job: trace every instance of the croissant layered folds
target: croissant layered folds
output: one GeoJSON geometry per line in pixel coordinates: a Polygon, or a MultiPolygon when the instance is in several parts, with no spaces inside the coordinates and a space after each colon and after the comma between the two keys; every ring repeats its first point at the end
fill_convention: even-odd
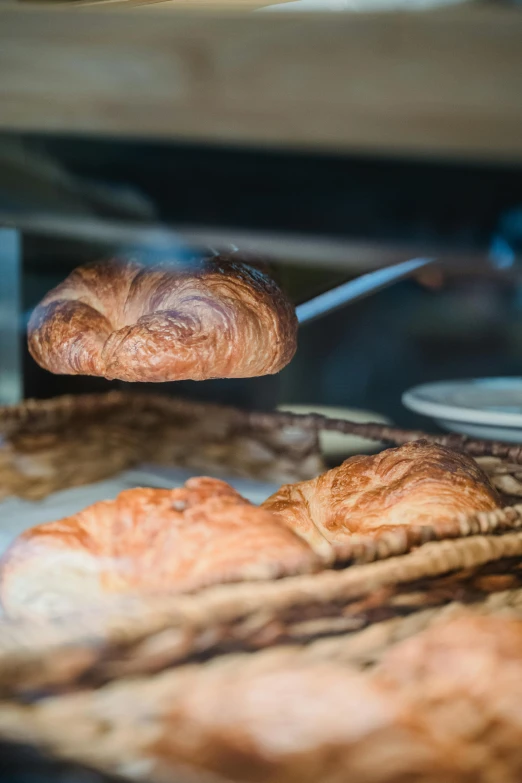
{"type": "Polygon", "coordinates": [[[91,375],[126,381],[157,382],[192,379],[251,377],[276,373],[290,361],[296,350],[297,321],[293,306],[276,284],[256,267],[221,257],[182,268],[168,267],[146,267],[136,262],[116,260],[79,267],[45,297],[32,314],[28,329],[28,344],[31,355],[43,367],[56,374],[91,375]]]}
{"type": "Polygon", "coordinates": [[[467,456],[433,444],[416,442],[369,457],[355,457],[313,480],[285,486],[259,507],[251,505],[225,482],[207,478],[190,479],[181,490],[137,489],[122,492],[115,501],[102,501],[67,519],[33,528],[20,536],[6,553],[0,571],[0,596],[7,613],[52,613],[75,607],[75,603],[93,602],[110,593],[140,593],[154,591],[189,591],[221,582],[271,578],[314,571],[331,563],[336,556],[335,547],[347,543],[354,534],[375,535],[392,528],[444,523],[462,513],[494,510],[501,501],[476,463],[467,456]]]}
{"type": "Polygon", "coordinates": [[[471,457],[445,447],[423,441],[417,441],[370,456],[356,456],[348,459],[342,465],[327,472],[312,480],[284,486],[263,503],[263,507],[277,516],[318,551],[327,551],[330,545],[344,544],[353,534],[373,535],[402,526],[443,523],[462,513],[493,510],[499,507],[500,500],[486,476],[471,457]]]}
{"type": "Polygon", "coordinates": [[[295,573],[315,570],[320,565],[308,545],[267,512],[251,504],[223,481],[207,478],[193,478],[180,489],[135,489],[124,491],[114,500],[98,502],[71,517],[32,528],[18,538],[4,556],[0,574],[0,597],[7,614],[51,614],[68,611],[87,602],[95,603],[110,593],[139,593],[159,591],[189,591],[221,582],[275,578],[287,572],[295,573]]]}

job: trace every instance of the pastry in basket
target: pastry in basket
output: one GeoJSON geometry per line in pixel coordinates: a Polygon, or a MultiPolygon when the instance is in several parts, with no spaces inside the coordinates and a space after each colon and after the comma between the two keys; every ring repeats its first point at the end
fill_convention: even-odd
{"type": "Polygon", "coordinates": [[[522,716],[519,705],[522,694],[522,623],[498,618],[469,616],[433,627],[387,652],[381,669],[364,677],[335,662],[305,660],[307,655],[275,652],[259,656],[258,661],[218,662],[189,674],[167,711],[161,739],[154,748],[156,763],[178,759],[219,773],[227,780],[372,782],[439,781],[520,781],[522,777],[522,716]]]}
{"type": "Polygon", "coordinates": [[[485,474],[471,457],[445,447],[423,441],[414,441],[397,448],[388,449],[376,455],[351,457],[341,465],[311,480],[284,486],[263,503],[263,507],[276,515],[318,551],[326,552],[330,545],[342,545],[354,534],[376,535],[398,527],[441,524],[461,514],[469,514],[476,511],[490,511],[500,507],[500,499],[485,474]]]}
{"type": "Polygon", "coordinates": [[[292,359],[296,349],[297,321],[293,306],[276,284],[263,272],[252,266],[225,258],[217,258],[187,267],[146,267],[130,261],[113,261],[80,267],[43,299],[32,315],[28,329],[29,350],[38,364],[54,373],[92,375],[126,381],[155,382],[194,379],[251,377],[276,373],[292,359]]]}
{"type": "Polygon", "coordinates": [[[155,782],[208,779],[218,783],[453,783],[519,783],[522,778],[522,622],[495,617],[463,616],[446,624],[439,623],[387,651],[377,669],[359,672],[342,662],[342,639],[338,646],[339,659],[331,659],[316,649],[280,647],[257,654],[225,655],[203,663],[174,668],[152,677],[127,677],[98,688],[43,699],[30,705],[3,702],[0,706],[0,735],[33,743],[56,756],[71,759],[136,780],[155,782]]]}
{"type": "Polygon", "coordinates": [[[110,594],[158,592],[164,591],[185,592],[221,582],[273,579],[288,573],[311,572],[321,565],[308,545],[269,513],[251,504],[223,481],[207,478],[193,478],[180,489],[135,489],[124,491],[114,500],[98,502],[69,518],[35,527],[21,534],[4,555],[0,572],[0,596],[5,612],[12,616],[24,614],[58,614],[88,603],[94,604],[110,594]]]}
{"type": "MultiPolygon", "coordinates": [[[[391,648],[385,655],[377,670],[379,678],[384,678],[390,686],[403,688],[418,696],[421,691],[424,698],[456,700],[463,693],[473,694],[480,701],[487,695],[490,710],[495,700],[500,707],[508,692],[514,692],[513,686],[522,691],[522,622],[514,617],[492,616],[477,614],[460,609],[455,617],[449,620],[435,622],[432,626],[391,648]]],[[[517,708],[515,716],[522,740],[522,711],[517,708]]]]}
{"type": "Polygon", "coordinates": [[[216,783],[366,783],[390,783],[390,763],[406,777],[392,778],[394,783],[418,782],[410,776],[412,757],[422,769],[451,771],[451,761],[438,757],[428,738],[417,736],[401,717],[402,706],[398,700],[349,668],[332,661],[308,662],[300,652],[281,649],[266,654],[245,656],[224,656],[201,665],[172,669],[154,677],[123,680],[98,689],[43,700],[31,705],[0,703],[0,736],[36,744],[50,754],[87,763],[90,767],[124,775],[124,779],[161,783],[212,781],[216,783]]]}
{"type": "Polygon", "coordinates": [[[182,760],[221,774],[226,780],[287,781],[339,781],[385,783],[465,781],[522,781],[522,710],[522,622],[470,615],[434,626],[386,652],[381,667],[363,677],[334,661],[306,660],[306,654],[276,651],[260,655],[257,661],[217,661],[188,673],[166,712],[161,739],[153,749],[156,762],[182,760]]]}

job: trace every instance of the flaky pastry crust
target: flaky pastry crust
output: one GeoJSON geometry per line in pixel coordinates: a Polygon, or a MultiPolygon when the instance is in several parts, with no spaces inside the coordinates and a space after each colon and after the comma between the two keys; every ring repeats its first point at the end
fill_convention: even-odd
{"type": "Polygon", "coordinates": [[[184,267],[146,267],[136,262],[115,260],[79,267],[45,297],[32,314],[28,328],[28,349],[39,365],[56,374],[90,375],[132,382],[159,382],[193,379],[252,377],[276,373],[290,361],[296,350],[297,322],[293,306],[276,284],[263,272],[253,266],[222,257],[184,267]]]}
{"type": "Polygon", "coordinates": [[[263,507],[276,515],[317,550],[324,551],[330,545],[342,545],[354,534],[376,535],[402,526],[443,523],[462,514],[477,511],[490,511],[500,507],[500,499],[486,476],[473,459],[465,454],[425,441],[416,441],[370,456],[356,456],[348,459],[341,465],[312,480],[286,485],[264,502],[263,507]]]}
{"type": "Polygon", "coordinates": [[[98,502],[71,517],[32,528],[16,539],[3,558],[0,573],[0,595],[6,614],[52,614],[69,611],[90,602],[94,604],[110,594],[160,592],[185,592],[222,582],[272,579],[287,573],[310,572],[319,567],[319,562],[308,545],[267,512],[249,503],[225,482],[209,478],[193,478],[180,489],[133,489],[121,492],[115,500],[98,502]]]}

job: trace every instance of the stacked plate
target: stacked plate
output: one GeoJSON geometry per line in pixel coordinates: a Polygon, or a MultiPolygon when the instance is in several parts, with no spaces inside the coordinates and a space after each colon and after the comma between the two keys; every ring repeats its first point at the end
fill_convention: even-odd
{"type": "Polygon", "coordinates": [[[411,410],[434,419],[442,428],[479,438],[522,443],[522,377],[477,379],[432,383],[418,386],[406,392],[402,398],[403,404],[411,410]]]}

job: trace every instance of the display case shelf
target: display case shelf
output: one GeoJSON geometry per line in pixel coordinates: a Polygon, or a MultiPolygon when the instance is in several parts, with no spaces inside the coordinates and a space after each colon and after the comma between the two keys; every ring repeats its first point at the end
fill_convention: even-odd
{"type": "Polygon", "coordinates": [[[234,245],[286,259],[362,270],[426,253],[454,262],[485,262],[506,243],[513,258],[519,251],[504,234],[505,218],[522,206],[522,11],[505,5],[467,5],[424,13],[334,14],[259,14],[208,8],[189,13],[171,2],[167,9],[161,4],[0,4],[0,224],[29,232],[127,246],[168,243],[234,245]],[[19,145],[15,168],[4,145],[19,145]]]}
{"type": "Polygon", "coordinates": [[[462,6],[444,11],[402,14],[326,14],[188,13],[182,10],[111,6],[48,7],[0,5],[0,129],[20,131],[93,134],[223,144],[285,147],[378,155],[418,156],[487,161],[522,161],[522,13],[515,8],[462,6]]]}

